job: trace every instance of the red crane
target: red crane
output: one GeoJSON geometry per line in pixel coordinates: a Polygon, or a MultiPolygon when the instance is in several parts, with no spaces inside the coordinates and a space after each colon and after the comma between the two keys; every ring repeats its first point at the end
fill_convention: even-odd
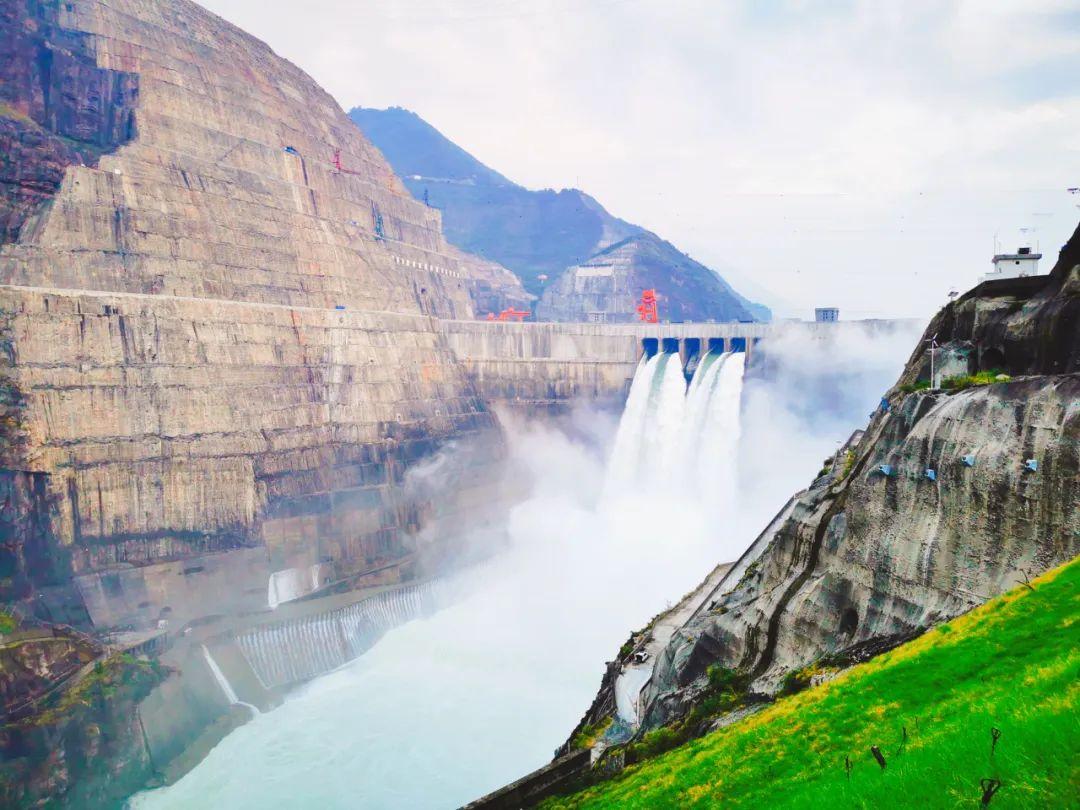
{"type": "Polygon", "coordinates": [[[641,322],[654,324],[658,323],[658,312],[656,291],[653,289],[647,289],[642,292],[640,303],[637,308],[641,322]]]}
{"type": "Polygon", "coordinates": [[[526,310],[518,310],[511,307],[500,312],[497,316],[493,313],[488,313],[486,319],[490,321],[522,321],[532,313],[526,310]]]}
{"type": "Polygon", "coordinates": [[[344,168],[341,161],[341,152],[340,148],[334,148],[333,163],[336,171],[340,173],[362,176],[360,172],[353,170],[344,168]]]}

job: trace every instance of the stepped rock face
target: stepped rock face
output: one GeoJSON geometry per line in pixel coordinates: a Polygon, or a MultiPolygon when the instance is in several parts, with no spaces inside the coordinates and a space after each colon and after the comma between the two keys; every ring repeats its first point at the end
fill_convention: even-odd
{"type": "MultiPolygon", "coordinates": [[[[774,690],[786,673],[853,646],[873,647],[953,617],[1080,553],[1080,328],[1080,230],[1049,276],[984,284],[945,308],[926,330],[942,344],[935,359],[950,366],[949,376],[1002,367],[1018,375],[1009,381],[952,392],[940,389],[888,392],[891,409],[879,411],[846,457],[791,502],[732,569],[712,600],[677,633],[658,660],[646,696],[648,725],[661,723],[685,711],[709,666],[742,667],[756,676],[756,689],[774,690]]],[[[921,342],[900,380],[906,384],[929,377],[929,342],[921,342]]]]}
{"type": "Polygon", "coordinates": [[[718,276],[651,233],[626,238],[602,250],[581,264],[567,268],[545,292],[537,310],[539,320],[626,323],[640,320],[636,309],[643,289],[658,289],[660,319],[677,322],[688,321],[752,321],[756,319],[749,306],[718,276]]]}
{"type": "Polygon", "coordinates": [[[437,317],[472,318],[471,271],[442,237],[439,212],[413,200],[381,155],[315,82],[262,43],[186,0],[82,0],[5,3],[0,17],[4,47],[2,137],[5,148],[0,275],[0,491],[0,601],[23,601],[46,619],[82,621],[108,626],[266,606],[270,574],[320,565],[328,578],[355,574],[405,555],[408,536],[441,506],[407,500],[398,487],[409,468],[447,439],[492,433],[493,420],[437,327],[437,317]]]}
{"type": "Polygon", "coordinates": [[[65,29],[58,25],[59,3],[0,1],[0,24],[5,34],[0,40],[0,244],[16,240],[27,220],[56,193],[68,165],[94,164],[103,152],[111,151],[134,136],[134,109],[138,100],[138,77],[134,74],[97,66],[92,38],[82,32],[65,29]]]}

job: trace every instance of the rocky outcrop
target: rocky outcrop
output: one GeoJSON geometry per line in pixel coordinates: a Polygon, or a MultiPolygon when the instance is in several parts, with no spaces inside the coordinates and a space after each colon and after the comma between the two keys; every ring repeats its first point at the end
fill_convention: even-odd
{"type": "Polygon", "coordinates": [[[156,777],[156,766],[146,742],[146,735],[139,712],[139,704],[167,675],[166,669],[156,662],[135,659],[126,655],[115,655],[94,666],[62,695],[53,708],[0,728],[0,806],[9,807],[121,808],[126,798],[156,777]]]}
{"type": "Polygon", "coordinates": [[[97,66],[93,40],[85,33],[60,26],[61,3],[44,0],[1,0],[0,5],[0,147],[0,244],[17,240],[27,221],[47,204],[57,192],[68,165],[95,165],[100,155],[130,140],[135,134],[135,108],[138,101],[138,77],[131,73],[97,66]]]}
{"type": "Polygon", "coordinates": [[[101,652],[100,645],[88,637],[84,637],[68,628],[55,627],[51,629],[31,628],[0,636],[0,716],[5,718],[23,716],[32,713],[37,703],[55,689],[57,684],[74,675],[84,666],[95,659],[101,652]]]}
{"type": "MultiPolygon", "coordinates": [[[[1080,263],[1080,238],[1075,234],[1062,249],[1059,259],[1049,275],[985,281],[942,310],[931,322],[924,337],[928,340],[933,337],[940,347],[935,354],[936,376],[939,380],[951,375],[972,374],[980,370],[1000,370],[1010,375],[1058,375],[1080,371],[1080,282],[1076,268],[1080,263]]],[[[908,384],[921,380],[928,381],[930,373],[930,347],[925,342],[916,348],[899,383],[908,384]]]]}
{"type": "Polygon", "coordinates": [[[1048,277],[984,284],[946,307],[933,321],[898,383],[861,437],[761,535],[718,588],[718,597],[683,626],[658,660],[646,696],[648,726],[662,723],[686,711],[711,665],[749,670],[759,691],[775,691],[784,675],[831,654],[901,639],[961,613],[1080,553],[1080,360],[1076,312],[1080,299],[1080,230],[1048,277]],[[936,372],[947,361],[948,387],[919,389],[918,379],[929,381],[931,337],[937,335],[936,372]],[[993,369],[1014,373],[984,386],[960,376],[993,369]]]}

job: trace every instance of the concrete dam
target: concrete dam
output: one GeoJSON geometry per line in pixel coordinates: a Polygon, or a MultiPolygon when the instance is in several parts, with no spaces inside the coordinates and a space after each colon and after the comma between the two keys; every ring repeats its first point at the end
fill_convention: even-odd
{"type": "Polygon", "coordinates": [[[609,402],[620,408],[640,358],[661,353],[678,354],[689,382],[700,359],[710,352],[719,353],[730,351],[746,353],[752,365],[756,346],[768,336],[787,332],[808,344],[858,330],[886,331],[903,322],[884,320],[829,323],[792,322],[754,323],[609,324],[506,322],[443,320],[438,323],[453,353],[464,366],[482,397],[489,401],[512,403],[521,408],[550,409],[578,400],[609,402]]]}

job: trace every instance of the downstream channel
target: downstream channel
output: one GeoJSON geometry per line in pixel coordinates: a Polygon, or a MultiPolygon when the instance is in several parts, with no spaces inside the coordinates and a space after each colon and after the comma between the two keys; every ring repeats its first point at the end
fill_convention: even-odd
{"type": "MultiPolygon", "coordinates": [[[[455,808],[546,763],[592,701],[607,661],[631,633],[693,589],[718,562],[734,559],[771,515],[832,450],[836,426],[858,427],[903,358],[898,354],[872,368],[842,370],[843,397],[824,389],[822,403],[789,408],[792,380],[746,382],[742,355],[705,356],[688,385],[676,354],[642,359],[618,427],[592,418],[593,442],[534,425],[511,433],[512,454],[533,473],[532,495],[512,510],[509,520],[510,549],[464,578],[461,600],[391,630],[356,660],[293,691],[280,707],[256,716],[217,745],[198,766],[174,785],[135,796],[130,805],[139,810],[195,810],[211,794],[220,808],[455,808]],[[771,476],[748,475],[778,424],[790,432],[786,465],[771,476]]],[[[628,713],[647,674],[628,673],[621,698],[628,713]]],[[[818,396],[804,385],[799,396],[818,396]]]]}

